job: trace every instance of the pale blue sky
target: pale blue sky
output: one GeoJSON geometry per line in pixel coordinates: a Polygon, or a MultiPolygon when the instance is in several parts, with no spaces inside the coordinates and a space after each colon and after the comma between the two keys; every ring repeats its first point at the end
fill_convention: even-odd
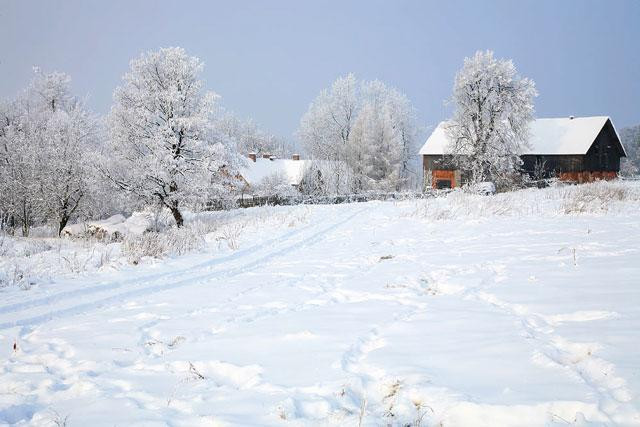
{"type": "Polygon", "coordinates": [[[640,0],[564,1],[266,1],[14,1],[0,0],[0,97],[14,96],[30,80],[32,65],[71,74],[75,93],[88,97],[89,106],[100,115],[109,111],[113,89],[118,85],[130,59],[147,50],[179,45],[205,62],[204,78],[208,88],[222,95],[224,105],[244,117],[249,116],[270,131],[290,139],[310,101],[338,76],[350,72],[365,80],[377,78],[404,91],[415,105],[421,125],[430,126],[447,117],[450,111],[442,102],[449,97],[456,70],[460,68],[464,57],[479,49],[493,49],[498,57],[512,58],[521,74],[534,79],[541,95],[536,100],[537,116],[611,115],[618,128],[640,123],[640,0]]]}

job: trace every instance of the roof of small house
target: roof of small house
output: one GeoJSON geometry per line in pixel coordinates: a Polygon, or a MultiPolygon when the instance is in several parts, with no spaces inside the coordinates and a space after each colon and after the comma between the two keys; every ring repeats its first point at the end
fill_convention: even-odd
{"type": "MultiPolygon", "coordinates": [[[[545,118],[532,121],[530,128],[529,148],[525,149],[522,155],[573,155],[586,154],[596,138],[609,119],[606,115],[589,117],[545,118]]],[[[441,122],[436,128],[419,151],[420,155],[444,155],[449,141],[445,131],[446,122],[441,122]]]]}
{"type": "Polygon", "coordinates": [[[313,160],[309,159],[305,160],[281,159],[273,158],[272,159],[260,157],[255,162],[250,159],[245,159],[244,164],[239,171],[240,175],[249,186],[255,186],[260,184],[266,178],[276,174],[286,177],[290,185],[299,185],[302,183],[306,170],[313,167],[323,171],[323,173],[333,173],[339,165],[345,164],[339,161],[321,160],[313,160]]]}
{"type": "Polygon", "coordinates": [[[257,158],[255,162],[251,160],[247,160],[244,166],[240,168],[240,173],[245,180],[250,185],[257,185],[265,178],[277,174],[286,177],[290,185],[297,185],[301,183],[303,176],[306,160],[279,159],[257,158]]]}

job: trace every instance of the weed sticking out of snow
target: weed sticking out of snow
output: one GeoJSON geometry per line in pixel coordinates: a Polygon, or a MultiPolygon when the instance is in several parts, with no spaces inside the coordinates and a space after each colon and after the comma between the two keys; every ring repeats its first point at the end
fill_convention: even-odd
{"type": "Polygon", "coordinates": [[[25,271],[21,267],[16,264],[4,271],[0,271],[0,288],[7,287],[18,287],[24,290],[29,290],[34,283],[32,279],[30,279],[25,271]]]}
{"type": "Polygon", "coordinates": [[[219,230],[218,236],[216,237],[216,241],[226,243],[227,247],[231,250],[236,251],[239,247],[239,238],[243,231],[245,227],[245,225],[241,223],[234,223],[226,226],[219,230]]]}
{"type": "Polygon", "coordinates": [[[56,427],[66,427],[68,424],[70,415],[62,415],[56,411],[52,409],[50,409],[51,414],[50,419],[52,424],[56,427]]]}
{"type": "Polygon", "coordinates": [[[172,255],[181,255],[203,249],[205,243],[203,237],[189,227],[170,229],[162,233],[152,232],[145,233],[138,236],[134,235],[125,237],[122,244],[122,252],[132,263],[137,264],[142,258],[147,257],[160,258],[172,255]]]}
{"type": "Polygon", "coordinates": [[[640,187],[637,183],[600,181],[592,183],[579,185],[563,185],[542,189],[528,189],[486,196],[460,191],[453,191],[441,197],[415,201],[415,207],[413,215],[435,221],[441,221],[465,219],[485,219],[498,216],[512,216],[516,217],[539,216],[546,217],[564,215],[600,215],[625,209],[630,201],[631,203],[640,201],[640,187]]]}

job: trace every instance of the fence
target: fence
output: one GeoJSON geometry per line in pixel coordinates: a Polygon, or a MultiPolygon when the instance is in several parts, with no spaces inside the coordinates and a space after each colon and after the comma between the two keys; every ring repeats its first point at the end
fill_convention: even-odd
{"type": "MultiPolygon", "coordinates": [[[[405,200],[430,198],[447,193],[447,190],[429,190],[425,192],[405,192],[383,193],[364,193],[343,195],[319,196],[293,195],[295,196],[244,196],[237,199],[235,203],[237,207],[245,208],[258,206],[271,205],[287,205],[310,204],[332,204],[355,203],[374,201],[405,200]]],[[[222,208],[222,204],[218,202],[213,202],[210,206],[211,210],[217,210],[222,208]]]]}

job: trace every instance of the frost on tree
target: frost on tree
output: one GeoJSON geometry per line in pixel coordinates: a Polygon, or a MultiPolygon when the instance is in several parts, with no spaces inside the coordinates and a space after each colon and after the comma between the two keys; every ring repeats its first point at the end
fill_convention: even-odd
{"type": "Polygon", "coordinates": [[[95,152],[99,140],[97,119],[87,111],[79,100],[70,94],[70,77],[61,73],[44,73],[35,68],[35,76],[26,91],[15,100],[4,105],[0,112],[3,125],[0,131],[0,179],[0,206],[7,222],[20,223],[23,235],[28,235],[30,226],[35,223],[44,223],[55,220],[59,235],[69,220],[83,210],[87,213],[94,198],[92,169],[89,165],[90,152],[95,152]]]}
{"type": "Polygon", "coordinates": [[[336,80],[329,89],[324,89],[313,102],[301,120],[298,136],[308,153],[315,159],[330,162],[324,164],[323,168],[328,170],[331,165],[334,170],[329,173],[336,176],[331,182],[342,183],[347,182],[347,188],[337,187],[330,192],[336,193],[347,191],[359,192],[371,190],[396,191],[406,188],[411,173],[410,158],[415,140],[416,132],[413,108],[405,95],[379,81],[358,82],[352,73],[336,80]]]}
{"type": "Polygon", "coordinates": [[[624,176],[632,176],[637,175],[640,171],[640,125],[624,128],[620,129],[620,135],[621,141],[627,153],[627,157],[622,160],[620,173],[624,176]]]}
{"type": "Polygon", "coordinates": [[[215,117],[215,126],[233,142],[235,150],[242,155],[246,155],[250,153],[274,155],[279,158],[285,158],[290,156],[295,151],[292,145],[287,141],[263,130],[251,119],[242,120],[223,108],[219,107],[215,117]]]}
{"type": "Polygon", "coordinates": [[[537,94],[533,80],[519,77],[512,60],[496,60],[491,51],[482,52],[478,51],[472,58],[465,58],[464,65],[455,78],[452,101],[456,109],[446,128],[451,143],[447,154],[453,154],[453,162],[455,166],[470,175],[470,180],[474,182],[492,180],[499,184],[505,183],[521,164],[520,154],[527,145],[529,128],[534,112],[533,99],[537,94]]]}
{"type": "Polygon", "coordinates": [[[203,82],[198,77],[204,65],[198,58],[188,56],[182,48],[163,48],[158,51],[146,53],[131,62],[129,71],[123,78],[124,84],[116,89],[114,96],[115,103],[109,116],[110,146],[115,160],[107,174],[119,188],[126,191],[145,203],[162,205],[170,210],[178,227],[183,225],[182,209],[186,206],[192,207],[226,195],[234,188],[233,181],[236,175],[237,159],[230,149],[228,140],[214,126],[215,103],[218,96],[211,92],[203,92],[203,82]]]}

